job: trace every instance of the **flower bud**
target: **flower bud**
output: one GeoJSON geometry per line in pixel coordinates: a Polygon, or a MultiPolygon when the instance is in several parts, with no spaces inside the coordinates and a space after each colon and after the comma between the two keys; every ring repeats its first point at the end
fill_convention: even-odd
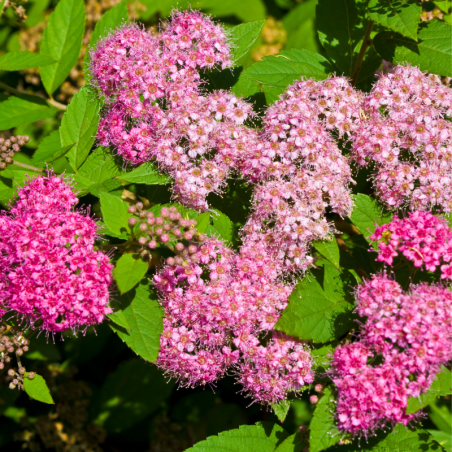
{"type": "Polygon", "coordinates": [[[25,367],[20,367],[18,370],[19,374],[23,375],[23,373],[24,375],[26,371],[25,367]]]}
{"type": "Polygon", "coordinates": [[[136,204],[136,208],[139,210],[143,209],[143,203],[141,202],[137,202],[136,204]]]}
{"type": "Polygon", "coordinates": [[[147,225],[145,223],[141,223],[139,227],[140,230],[142,231],[146,231],[147,229],[147,225]]]}
{"type": "Polygon", "coordinates": [[[323,388],[323,385],[321,384],[317,384],[314,389],[315,389],[316,392],[322,392],[323,388]]]}
{"type": "Polygon", "coordinates": [[[130,213],[135,213],[137,209],[136,208],[135,206],[129,206],[128,211],[130,213]]]}
{"type": "Polygon", "coordinates": [[[141,245],[145,245],[147,242],[147,241],[146,237],[141,237],[138,239],[138,243],[141,245]]]}
{"type": "Polygon", "coordinates": [[[11,382],[9,385],[9,389],[13,390],[14,388],[15,390],[16,385],[15,387],[14,383],[11,382]]]}
{"type": "Polygon", "coordinates": [[[313,404],[317,404],[318,400],[318,396],[314,395],[313,394],[310,398],[310,402],[313,404]]]}
{"type": "Polygon", "coordinates": [[[130,217],[128,221],[129,225],[133,226],[134,225],[137,223],[137,219],[134,217],[130,217]]]}
{"type": "Polygon", "coordinates": [[[9,376],[14,376],[15,374],[15,373],[14,369],[9,369],[7,373],[9,376]]]}
{"type": "Polygon", "coordinates": [[[152,249],[155,249],[157,246],[157,242],[155,240],[151,240],[148,244],[148,247],[152,249]]]}
{"type": "Polygon", "coordinates": [[[36,372],[29,372],[27,376],[28,379],[32,380],[34,379],[36,374],[34,373],[36,372]]]}
{"type": "Polygon", "coordinates": [[[175,263],[175,259],[173,257],[169,257],[168,259],[167,257],[167,264],[171,266],[173,266],[175,263]]]}

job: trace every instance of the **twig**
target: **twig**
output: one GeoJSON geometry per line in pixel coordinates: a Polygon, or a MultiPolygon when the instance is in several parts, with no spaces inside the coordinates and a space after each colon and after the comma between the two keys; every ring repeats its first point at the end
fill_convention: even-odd
{"type": "MultiPolygon", "coordinates": [[[[0,88],[11,93],[11,94],[18,95],[23,95],[28,93],[25,93],[21,92],[14,88],[1,82],[0,83],[0,88]]],[[[67,107],[67,106],[58,102],[51,98],[49,99],[45,99],[47,102],[56,108],[62,111],[66,111],[67,107]]]]}
{"type": "Polygon", "coordinates": [[[373,20],[370,20],[367,26],[362,45],[355,64],[351,77],[351,82],[354,87],[357,81],[360,70],[361,69],[365,54],[368,48],[372,43],[370,37],[374,22],[373,20]]]}
{"type": "Polygon", "coordinates": [[[31,170],[38,172],[42,172],[45,170],[37,168],[36,168],[32,166],[19,162],[12,160],[12,164],[16,165],[23,168],[31,170]]]}

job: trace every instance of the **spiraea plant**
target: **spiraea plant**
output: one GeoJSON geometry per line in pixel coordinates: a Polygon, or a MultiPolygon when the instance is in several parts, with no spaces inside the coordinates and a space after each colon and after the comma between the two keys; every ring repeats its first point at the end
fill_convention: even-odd
{"type": "Polygon", "coordinates": [[[43,31],[38,52],[10,50],[0,57],[0,204],[0,414],[7,420],[0,441],[13,450],[99,451],[104,450],[176,450],[246,452],[259,449],[270,452],[433,451],[450,450],[452,330],[452,88],[452,30],[446,2],[328,0],[291,2],[254,0],[232,6],[200,2],[200,10],[170,4],[143,2],[138,20],[129,21],[126,1],[111,3],[112,9],[88,23],[82,0],[60,0],[39,10],[52,10],[45,25],[35,17],[22,25],[22,36],[36,27],[43,31]],[[64,94],[75,67],[78,78],[69,98],[64,94]]]}

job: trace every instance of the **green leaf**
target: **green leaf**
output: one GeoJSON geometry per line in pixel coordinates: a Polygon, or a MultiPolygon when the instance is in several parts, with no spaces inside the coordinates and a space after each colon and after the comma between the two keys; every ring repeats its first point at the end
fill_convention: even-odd
{"type": "Polygon", "coordinates": [[[17,126],[42,120],[53,116],[57,111],[57,109],[48,104],[45,100],[37,96],[23,95],[11,96],[0,103],[0,130],[10,129],[17,126]]]}
{"type": "Polygon", "coordinates": [[[345,279],[345,273],[341,274],[330,262],[324,261],[323,268],[312,271],[312,275],[306,275],[297,285],[289,297],[289,303],[276,325],[275,329],[302,340],[312,340],[319,343],[327,342],[334,339],[338,339],[354,325],[352,316],[353,305],[350,301],[350,297],[346,292],[346,287],[350,284],[345,279]]]}
{"type": "Polygon", "coordinates": [[[117,262],[113,274],[115,281],[116,281],[121,294],[123,294],[129,291],[141,281],[146,273],[149,267],[148,263],[144,261],[135,254],[123,254],[117,262]]]}
{"type": "Polygon", "coordinates": [[[374,22],[401,34],[402,35],[416,40],[422,7],[413,0],[404,1],[398,0],[370,0],[368,7],[368,12],[370,19],[374,20],[374,22]]]}
{"type": "Polygon", "coordinates": [[[0,70],[7,71],[17,71],[25,69],[41,67],[46,65],[53,64],[55,60],[47,56],[38,54],[26,51],[18,51],[16,52],[11,52],[7,53],[0,57],[0,70]]]}
{"type": "MultiPolygon", "coordinates": [[[[255,21],[266,17],[266,11],[265,4],[260,0],[244,0],[240,1],[234,0],[224,0],[220,1],[216,0],[199,0],[199,7],[215,17],[220,17],[235,16],[243,22],[255,21]]],[[[173,6],[172,1],[166,1],[167,8],[170,12],[173,6]]],[[[188,6],[191,4],[187,2],[188,6]]]]}
{"type": "Polygon", "coordinates": [[[293,50],[283,51],[279,55],[265,57],[262,61],[257,62],[243,72],[246,77],[268,86],[282,88],[283,90],[289,85],[302,77],[311,77],[320,80],[327,78],[329,74],[333,69],[328,60],[321,55],[308,50],[292,49],[293,50]]]}
{"type": "Polygon", "coordinates": [[[420,25],[418,36],[418,43],[395,32],[379,32],[374,39],[374,45],[379,54],[386,60],[396,64],[407,62],[418,67],[423,71],[428,71],[432,73],[452,77],[452,66],[450,63],[452,59],[452,27],[441,21],[436,19],[420,25]]]}
{"type": "Polygon", "coordinates": [[[355,204],[350,219],[359,231],[365,237],[367,241],[371,241],[367,238],[373,234],[378,226],[391,222],[393,218],[393,214],[384,212],[382,207],[375,199],[363,194],[356,195],[352,195],[355,204]]]}
{"type": "Polygon", "coordinates": [[[273,452],[278,443],[288,437],[287,432],[281,427],[276,424],[272,424],[264,422],[253,425],[243,425],[236,429],[219,433],[218,436],[212,436],[196,444],[192,447],[185,452],[273,452]]]}
{"type": "Polygon", "coordinates": [[[212,214],[213,226],[218,233],[221,239],[222,240],[227,243],[231,243],[233,239],[235,227],[232,221],[223,213],[218,210],[214,209],[214,213],[212,214]]]}
{"type": "Polygon", "coordinates": [[[441,372],[437,376],[427,391],[416,398],[411,397],[408,399],[407,410],[406,409],[407,414],[411,414],[419,410],[428,405],[432,402],[438,397],[452,394],[452,374],[450,370],[443,366],[441,372]]]}
{"type": "Polygon", "coordinates": [[[451,6],[452,6],[451,0],[435,0],[434,3],[440,10],[447,14],[449,14],[451,6]]]}
{"type": "Polygon", "coordinates": [[[141,359],[133,359],[123,363],[112,373],[108,376],[93,402],[91,410],[95,423],[103,426],[108,433],[119,433],[126,430],[157,411],[163,401],[170,395],[174,385],[167,383],[160,370],[141,359]]]}
{"type": "Polygon", "coordinates": [[[428,431],[435,441],[437,441],[446,451],[450,451],[452,448],[452,436],[450,432],[450,424],[447,432],[442,431],[438,430],[428,430],[428,431]]]}
{"type": "Polygon", "coordinates": [[[85,17],[84,4],[82,0],[60,0],[54,11],[50,16],[47,26],[44,31],[41,44],[41,54],[49,57],[56,61],[54,64],[43,67],[40,72],[43,84],[48,94],[51,96],[66,78],[77,61],[81,49],[85,26],[85,17]]]}
{"type": "Polygon", "coordinates": [[[41,141],[38,148],[34,153],[32,159],[32,163],[36,165],[37,163],[45,162],[47,158],[49,158],[56,152],[61,148],[61,142],[60,137],[59,130],[54,130],[41,141]]]}
{"type": "Polygon", "coordinates": [[[121,186],[121,181],[115,178],[122,174],[122,168],[117,165],[115,157],[108,148],[99,147],[91,154],[80,168],[77,174],[73,178],[77,184],[77,187],[83,191],[90,192],[96,196],[99,196],[100,192],[113,190],[121,186]]]}
{"type": "Polygon", "coordinates": [[[196,219],[197,224],[196,225],[197,230],[201,233],[205,233],[209,225],[210,221],[210,213],[208,212],[204,212],[203,214],[199,215],[196,219]]]}
{"type": "Polygon", "coordinates": [[[128,204],[118,197],[105,192],[101,192],[99,198],[100,196],[101,211],[105,225],[114,233],[120,235],[124,232],[130,233],[131,230],[127,220],[133,215],[128,213],[128,204]]]}
{"type": "Polygon", "coordinates": [[[310,434],[309,439],[309,452],[320,452],[338,443],[341,439],[341,435],[335,425],[335,420],[334,416],[335,410],[335,398],[331,385],[324,389],[324,393],[317,403],[314,413],[309,426],[309,430],[310,434]]]}
{"type": "Polygon", "coordinates": [[[90,38],[87,52],[85,54],[84,60],[85,66],[84,71],[85,79],[90,79],[91,76],[87,67],[89,60],[89,50],[93,48],[98,42],[100,40],[104,38],[115,29],[127,22],[128,18],[127,4],[126,0],[124,0],[104,14],[96,24],[90,38]]]}
{"type": "MultiPolygon", "coordinates": [[[[24,378],[24,389],[27,394],[32,398],[41,402],[49,404],[54,404],[52,397],[45,381],[43,377],[35,373],[35,377],[31,380],[28,378],[24,378]]],[[[28,375],[28,372],[25,374],[28,375]]]]}
{"type": "Polygon", "coordinates": [[[278,403],[270,403],[270,405],[274,412],[280,422],[284,422],[286,418],[290,408],[292,401],[290,400],[284,400],[278,403]]]}
{"type": "Polygon", "coordinates": [[[118,328],[115,324],[111,325],[112,328],[125,343],[136,353],[146,360],[152,362],[156,360],[158,356],[160,345],[160,336],[163,330],[163,311],[159,304],[155,291],[151,286],[149,282],[145,284],[139,284],[137,288],[126,293],[118,298],[118,305],[121,310],[109,315],[110,319],[122,328],[118,328]]]}
{"type": "Polygon", "coordinates": [[[446,432],[451,433],[452,419],[452,415],[450,405],[446,400],[441,399],[437,399],[431,403],[427,408],[429,418],[433,423],[436,427],[446,432]]]}
{"type": "Polygon", "coordinates": [[[304,439],[304,432],[298,432],[288,437],[279,444],[273,452],[302,452],[307,450],[307,444],[304,439]]]}
{"type": "Polygon", "coordinates": [[[150,162],[145,162],[131,172],[127,173],[121,175],[121,180],[132,183],[142,183],[148,185],[158,185],[170,183],[171,179],[166,175],[160,174],[158,170],[154,164],[150,162]]]}
{"type": "Polygon", "coordinates": [[[328,241],[317,241],[313,242],[313,247],[323,256],[333,264],[336,268],[340,269],[339,259],[340,251],[335,237],[334,237],[328,241]]]}
{"type": "Polygon", "coordinates": [[[84,86],[79,92],[75,94],[62,119],[60,130],[60,137],[62,146],[66,146],[75,143],[75,145],[67,155],[70,164],[74,170],[77,170],[85,160],[95,140],[100,117],[99,115],[100,105],[94,93],[90,91],[88,87],[84,86]]]}
{"type": "Polygon", "coordinates": [[[267,20],[263,19],[238,25],[228,30],[229,36],[230,46],[232,50],[232,60],[235,62],[248,53],[249,50],[258,37],[266,21],[267,20]]]}

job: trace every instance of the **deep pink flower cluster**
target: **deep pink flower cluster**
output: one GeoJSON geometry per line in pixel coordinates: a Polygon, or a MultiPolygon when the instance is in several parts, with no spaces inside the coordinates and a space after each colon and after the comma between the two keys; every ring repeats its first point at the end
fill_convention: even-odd
{"type": "Polygon", "coordinates": [[[452,115],[452,90],[441,83],[437,76],[428,77],[417,68],[408,66],[397,66],[392,72],[381,76],[371,92],[364,100],[362,107],[367,119],[361,122],[352,139],[353,145],[353,155],[358,165],[366,166],[371,164],[374,169],[374,186],[378,197],[390,210],[405,207],[415,210],[427,211],[437,206],[447,212],[452,210],[452,124],[449,119],[452,115]]]}
{"type": "Polygon", "coordinates": [[[152,160],[156,161],[161,169],[171,175],[175,181],[173,191],[175,198],[187,206],[203,210],[207,208],[206,197],[209,192],[219,191],[229,173],[256,139],[256,132],[242,124],[253,115],[252,106],[233,95],[220,90],[208,95],[202,94],[199,70],[220,66],[224,69],[231,65],[230,52],[226,35],[222,28],[200,12],[174,12],[168,27],[158,37],[134,25],[126,25],[101,42],[91,54],[93,79],[106,97],[108,107],[99,127],[98,138],[103,145],[113,145],[122,157],[134,164],[152,160]]]}
{"type": "Polygon", "coordinates": [[[395,217],[391,223],[380,226],[370,238],[378,242],[379,252],[377,260],[391,266],[399,251],[408,259],[413,262],[415,267],[425,266],[426,270],[434,272],[441,265],[441,279],[452,279],[452,231],[445,220],[437,217],[428,212],[415,211],[405,218],[401,219],[395,217]]]}
{"type": "Polygon", "coordinates": [[[288,392],[300,389],[305,384],[313,381],[309,351],[303,343],[274,333],[267,340],[267,345],[261,345],[259,340],[272,330],[287,302],[292,287],[277,282],[277,268],[264,249],[242,247],[240,254],[236,255],[217,239],[209,238],[197,246],[189,245],[186,250],[180,250],[179,254],[154,277],[154,284],[163,297],[162,303],[165,309],[164,331],[161,337],[161,348],[157,365],[188,385],[213,383],[230,368],[234,369],[246,392],[261,403],[276,402],[285,398],[288,392]]]}
{"type": "Polygon", "coordinates": [[[409,292],[404,292],[398,283],[382,274],[375,276],[358,287],[356,296],[359,315],[367,318],[359,337],[361,341],[342,346],[336,349],[333,362],[334,374],[333,380],[338,389],[337,419],[339,429],[352,433],[371,432],[389,422],[406,424],[416,416],[406,414],[406,410],[408,397],[417,397],[428,389],[442,365],[452,358],[452,293],[450,289],[439,284],[429,285],[425,283],[411,286],[409,292]]]}
{"type": "Polygon", "coordinates": [[[60,177],[51,174],[47,177],[38,177],[19,190],[17,203],[12,206],[9,213],[2,212],[0,219],[0,295],[2,307],[6,310],[13,310],[28,320],[32,326],[54,332],[60,332],[69,328],[76,329],[102,322],[106,314],[112,312],[108,305],[112,268],[108,256],[101,252],[92,250],[97,235],[95,222],[83,213],[72,210],[78,201],[71,189],[60,177]]]}

